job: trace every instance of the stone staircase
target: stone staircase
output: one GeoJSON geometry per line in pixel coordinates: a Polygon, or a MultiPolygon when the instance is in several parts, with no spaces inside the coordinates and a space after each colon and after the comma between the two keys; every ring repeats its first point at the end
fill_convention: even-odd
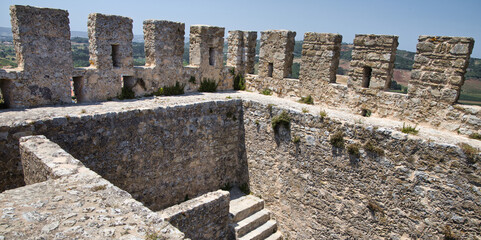
{"type": "Polygon", "coordinates": [[[231,224],[229,226],[231,230],[231,239],[248,240],[278,240],[282,239],[282,235],[277,229],[277,223],[275,220],[271,220],[270,213],[267,209],[264,209],[264,201],[261,199],[251,195],[243,196],[238,196],[240,194],[231,192],[231,198],[229,210],[230,220],[231,224]]]}

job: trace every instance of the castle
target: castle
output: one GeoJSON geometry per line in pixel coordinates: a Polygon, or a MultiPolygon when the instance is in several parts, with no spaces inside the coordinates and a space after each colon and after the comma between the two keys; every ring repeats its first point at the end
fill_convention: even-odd
{"type": "Polygon", "coordinates": [[[463,37],[420,36],[412,74],[407,94],[387,92],[392,79],[398,37],[385,35],[355,35],[348,85],[336,83],[342,37],[338,34],[310,33],[304,35],[299,79],[290,78],[293,55],[295,32],[284,30],[261,31],[258,75],[253,74],[257,31],[229,31],[227,62],[223,65],[224,28],[194,24],[190,29],[189,66],[183,66],[182,59],[185,31],[183,23],[155,20],[144,20],[146,66],[134,67],[132,55],[132,22],[131,18],[93,13],[88,16],[90,67],[73,68],[68,11],[15,5],[10,7],[14,42],[19,68],[0,70],[0,89],[8,110],[0,110],[0,239],[49,239],[94,238],[109,239],[349,239],[481,239],[481,142],[464,136],[481,132],[481,107],[456,104],[475,40],[463,37]],[[190,94],[171,97],[143,97],[178,83],[190,94]],[[202,81],[215,80],[220,93],[201,93],[197,91],[202,81]],[[405,122],[417,125],[418,135],[410,135],[400,131],[405,122]],[[245,76],[246,91],[232,91],[237,76],[245,76]],[[138,100],[113,100],[125,90],[133,92],[138,100]],[[291,100],[311,96],[316,105],[307,105],[291,100]],[[252,194],[235,199],[233,190],[238,187],[252,194]],[[71,95],[71,80],[77,103],[73,105],[71,95]],[[256,94],[267,89],[275,96],[256,94]]]}

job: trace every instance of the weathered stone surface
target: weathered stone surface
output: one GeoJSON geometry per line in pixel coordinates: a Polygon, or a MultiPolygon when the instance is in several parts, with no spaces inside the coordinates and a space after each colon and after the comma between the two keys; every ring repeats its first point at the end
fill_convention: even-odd
{"type": "Polygon", "coordinates": [[[210,192],[182,203],[163,210],[159,212],[160,216],[184,233],[189,239],[227,239],[228,234],[229,210],[229,192],[220,190],[214,192],[210,192]]]}
{"type": "Polygon", "coordinates": [[[50,179],[46,181],[7,191],[0,194],[0,203],[2,214],[0,221],[0,237],[8,239],[67,239],[90,238],[115,239],[145,239],[148,235],[166,239],[184,239],[184,234],[164,220],[159,214],[153,212],[131,197],[131,195],[115,186],[84,166],[58,146],[42,136],[22,138],[23,156],[27,157],[24,162],[29,162],[34,155],[37,167],[53,170],[49,172],[37,172],[31,171],[26,173],[27,179],[50,179]],[[73,160],[76,164],[64,162],[66,158],[73,160]],[[66,174],[55,174],[60,172],[69,172],[66,174]],[[41,167],[42,162],[46,165],[41,167]],[[52,176],[58,179],[49,178],[52,176]],[[73,167],[76,171],[71,171],[73,167]]]}
{"type": "Polygon", "coordinates": [[[271,210],[277,221],[283,234],[289,239],[319,239],[330,238],[337,239],[356,238],[382,239],[394,236],[407,238],[432,239],[444,238],[444,225],[449,225],[457,236],[469,239],[475,239],[480,237],[479,223],[481,222],[479,180],[481,161],[472,166],[459,147],[449,144],[436,143],[384,128],[375,128],[362,124],[355,124],[336,120],[329,117],[322,119],[315,114],[306,114],[275,106],[270,111],[267,105],[252,101],[244,101],[244,126],[246,133],[246,150],[249,168],[249,179],[251,192],[265,200],[266,208],[271,210]],[[349,154],[346,148],[334,148],[328,140],[336,131],[341,131],[344,135],[345,146],[359,144],[359,156],[349,154]],[[280,129],[276,134],[271,126],[272,118],[286,109],[291,119],[289,129],[280,129]],[[367,142],[379,148],[380,153],[371,152],[362,147],[367,142]],[[296,136],[301,140],[297,143],[292,141],[296,136]]]}
{"type": "Polygon", "coordinates": [[[10,7],[10,14],[12,18],[12,28],[15,51],[18,64],[19,78],[15,80],[8,76],[9,81],[3,79],[1,85],[7,106],[12,108],[38,106],[71,102],[70,91],[70,79],[72,76],[73,64],[71,51],[70,32],[68,14],[65,10],[42,8],[38,8],[27,6],[14,5],[10,7]]]}
{"type": "Polygon", "coordinates": [[[285,30],[270,30],[261,32],[261,36],[259,58],[259,68],[258,72],[260,77],[271,77],[275,79],[282,79],[290,76],[292,71],[293,54],[296,32],[285,30]]]}

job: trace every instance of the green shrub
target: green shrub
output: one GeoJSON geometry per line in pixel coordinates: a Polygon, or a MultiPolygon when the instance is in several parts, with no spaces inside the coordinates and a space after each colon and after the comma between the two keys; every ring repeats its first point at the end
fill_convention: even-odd
{"type": "Polygon", "coordinates": [[[244,76],[240,74],[236,74],[235,76],[234,74],[234,90],[245,90],[246,86],[245,84],[245,80],[244,76]]]}
{"type": "Polygon", "coordinates": [[[127,99],[133,99],[135,98],[135,94],[133,90],[129,88],[124,86],[123,88],[122,86],[121,93],[118,97],[118,99],[122,100],[127,99]]]}
{"type": "Polygon", "coordinates": [[[360,148],[359,144],[351,144],[347,146],[347,150],[349,154],[354,156],[358,158],[360,157],[360,148]]]}
{"type": "Polygon", "coordinates": [[[363,145],[363,149],[366,151],[377,154],[379,156],[383,156],[384,154],[384,150],[382,148],[375,146],[370,140],[363,145]]]}
{"type": "Polygon", "coordinates": [[[472,134],[468,136],[473,139],[481,140],[481,134],[477,133],[472,133],[472,134]]]}
{"type": "Polygon", "coordinates": [[[214,80],[208,79],[204,79],[200,82],[200,86],[198,90],[200,92],[216,92],[218,85],[218,83],[214,80]]]}
{"type": "Polygon", "coordinates": [[[261,94],[266,95],[272,95],[272,93],[270,89],[266,88],[264,88],[261,93],[261,94]]]}
{"type": "Polygon", "coordinates": [[[294,136],[292,142],[296,144],[300,142],[300,137],[298,136],[294,136]]]}
{"type": "Polygon", "coordinates": [[[337,148],[344,148],[344,143],[343,132],[339,131],[330,136],[330,140],[331,145],[337,148]]]}
{"type": "Polygon", "coordinates": [[[403,133],[416,135],[417,133],[418,135],[419,130],[416,129],[417,125],[416,125],[413,127],[409,125],[405,125],[405,123],[403,123],[403,126],[401,130],[403,133]]]}
{"type": "Polygon", "coordinates": [[[184,90],[185,84],[180,84],[179,82],[175,82],[177,83],[173,86],[164,86],[163,88],[159,88],[155,93],[154,91],[154,95],[159,96],[171,96],[184,94],[184,90]]]}
{"type": "Polygon", "coordinates": [[[242,192],[247,195],[250,194],[250,189],[248,183],[243,183],[239,188],[241,192],[242,192]]]}
{"type": "Polygon", "coordinates": [[[290,117],[287,112],[287,111],[284,110],[280,115],[273,117],[271,121],[272,127],[276,133],[278,130],[279,126],[283,126],[288,129],[290,129],[290,117]]]}
{"type": "Polygon", "coordinates": [[[308,113],[310,111],[306,108],[302,108],[302,112],[304,113],[308,113]]]}
{"type": "Polygon", "coordinates": [[[196,79],[195,76],[191,76],[189,79],[189,83],[195,84],[196,83],[196,79]]]}
{"type": "Polygon", "coordinates": [[[301,99],[299,101],[300,103],[311,104],[311,105],[314,104],[314,101],[311,95],[306,96],[308,97],[301,97],[301,99]]]}

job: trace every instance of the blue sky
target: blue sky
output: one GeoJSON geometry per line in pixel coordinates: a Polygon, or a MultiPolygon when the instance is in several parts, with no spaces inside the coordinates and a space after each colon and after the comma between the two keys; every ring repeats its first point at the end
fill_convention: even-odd
{"type": "Polygon", "coordinates": [[[418,35],[433,35],[473,37],[476,41],[472,57],[481,58],[481,0],[338,0],[334,1],[314,0],[305,1],[299,0],[256,0],[225,1],[215,0],[193,1],[188,0],[178,1],[173,0],[167,1],[144,0],[130,1],[115,1],[91,0],[69,1],[64,0],[22,1],[2,0],[0,4],[0,26],[10,27],[9,5],[15,4],[57,8],[68,10],[70,14],[70,24],[71,30],[80,31],[87,31],[87,17],[89,13],[96,12],[131,17],[134,21],[134,34],[142,34],[142,21],[148,19],[158,19],[185,22],[187,35],[191,24],[206,24],[224,27],[228,30],[250,30],[261,31],[271,29],[286,29],[298,32],[296,39],[301,40],[305,32],[325,32],[342,34],[344,42],[352,42],[355,34],[383,34],[399,36],[399,49],[415,51],[418,35]]]}

